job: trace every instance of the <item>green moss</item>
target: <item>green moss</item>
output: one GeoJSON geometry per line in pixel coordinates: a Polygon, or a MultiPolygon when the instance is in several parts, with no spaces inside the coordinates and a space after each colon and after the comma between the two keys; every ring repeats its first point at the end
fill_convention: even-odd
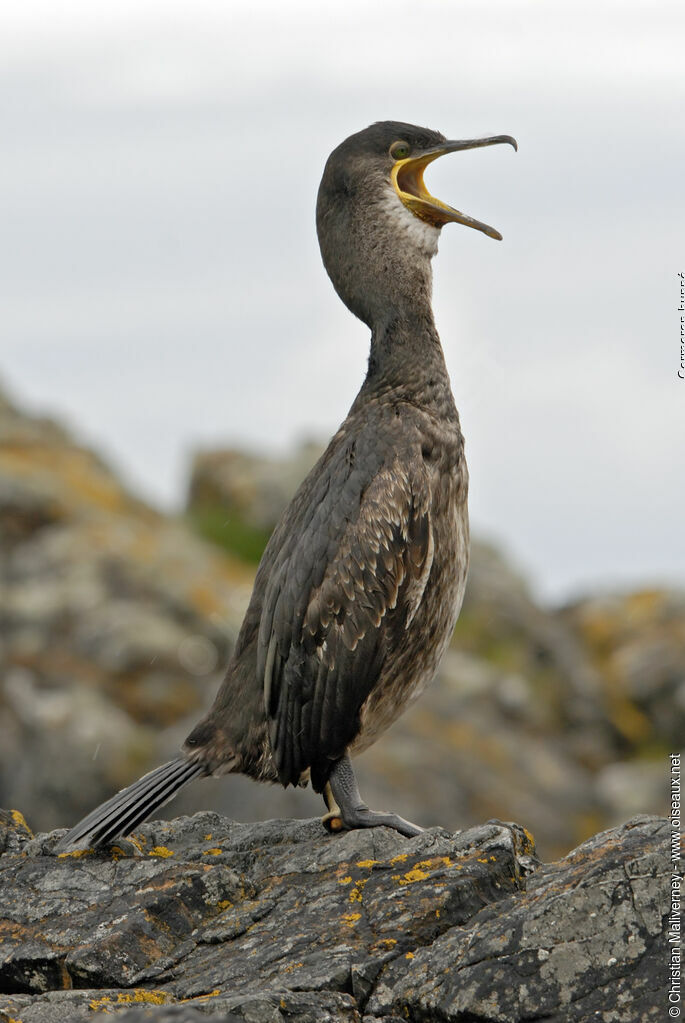
{"type": "Polygon", "coordinates": [[[188,513],[187,519],[192,529],[202,537],[250,564],[258,564],[270,535],[268,530],[256,527],[246,522],[233,512],[220,506],[193,507],[188,513]]]}

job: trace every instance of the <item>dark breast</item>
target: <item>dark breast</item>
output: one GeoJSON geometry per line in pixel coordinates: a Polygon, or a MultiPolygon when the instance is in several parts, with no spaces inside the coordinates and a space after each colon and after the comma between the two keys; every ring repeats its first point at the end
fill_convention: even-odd
{"type": "Polygon", "coordinates": [[[269,542],[258,571],[252,598],[227,676],[205,725],[208,747],[213,745],[212,732],[222,729],[222,746],[236,752],[224,768],[294,784],[309,770],[314,788],[322,790],[334,761],[346,751],[368,747],[430,680],[450,638],[462,600],[468,560],[467,473],[458,418],[434,417],[412,405],[377,402],[352,412],[299,490],[269,542]]]}

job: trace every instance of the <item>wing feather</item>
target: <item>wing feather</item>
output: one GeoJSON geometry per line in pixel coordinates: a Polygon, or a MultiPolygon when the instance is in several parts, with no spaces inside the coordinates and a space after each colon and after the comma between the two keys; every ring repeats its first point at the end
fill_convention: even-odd
{"type": "Polygon", "coordinates": [[[319,790],[326,782],[332,761],[341,755],[358,730],[360,709],[377,682],[386,658],[416,615],[430,572],[433,556],[429,482],[420,459],[409,473],[396,456],[379,464],[369,479],[368,465],[355,472],[342,460],[333,466],[321,494],[336,493],[336,500],[327,517],[321,504],[288,548],[279,552],[279,563],[266,589],[259,635],[258,668],[262,673],[272,749],[281,782],[295,784],[304,770],[311,768],[313,785],[319,790]]]}

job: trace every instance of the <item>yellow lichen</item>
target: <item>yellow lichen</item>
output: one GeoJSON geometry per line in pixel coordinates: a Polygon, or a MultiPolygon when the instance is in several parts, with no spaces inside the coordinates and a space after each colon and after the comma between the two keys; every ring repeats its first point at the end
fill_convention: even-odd
{"type": "Polygon", "coordinates": [[[366,869],[373,867],[378,861],[374,859],[369,859],[367,860],[363,860],[356,863],[357,867],[361,868],[366,869]]]}
{"type": "Polygon", "coordinates": [[[304,962],[297,962],[289,965],[285,967],[285,972],[291,972],[298,968],[302,968],[304,962]]]}
{"type": "Polygon", "coordinates": [[[428,872],[421,870],[416,867],[409,871],[402,877],[399,875],[394,875],[392,880],[397,880],[400,885],[406,885],[425,880],[430,876],[428,872]]]}
{"type": "Polygon", "coordinates": [[[219,848],[214,848],[203,851],[202,855],[211,856],[219,856],[223,851],[219,848]]]}
{"type": "Polygon", "coordinates": [[[395,865],[398,863],[406,861],[408,858],[408,854],[404,853],[406,854],[401,854],[397,855],[390,860],[390,865],[395,865]]]}
{"type": "Polygon", "coordinates": [[[523,833],[532,845],[535,845],[535,835],[526,828],[523,828],[523,833]]]}
{"type": "MultiPolygon", "coordinates": [[[[113,859],[118,860],[124,856],[128,855],[119,845],[113,845],[110,851],[113,859]]],[[[145,841],[142,837],[139,839],[132,837],[127,838],[142,855],[143,851],[142,845],[145,841]]]]}
{"type": "Polygon", "coordinates": [[[29,827],[21,811],[17,810],[11,810],[10,815],[14,823],[19,827],[24,828],[33,838],[33,832],[29,827]]]}
{"type": "Polygon", "coordinates": [[[349,901],[362,903],[362,892],[367,881],[366,879],[358,881],[355,887],[351,892],[349,896],[349,901]]]}
{"type": "Polygon", "coordinates": [[[338,880],[338,884],[342,885],[346,885],[351,883],[352,881],[352,877],[348,875],[339,879],[338,880]]]}
{"type": "Polygon", "coordinates": [[[220,989],[216,988],[206,994],[179,999],[179,1004],[195,1002],[201,1002],[208,999],[216,997],[221,993],[220,989]]]}
{"type": "Polygon", "coordinates": [[[210,992],[196,997],[190,1000],[195,1000],[200,1001],[211,998],[217,997],[221,992],[219,988],[215,988],[210,992]]]}
{"type": "Polygon", "coordinates": [[[89,1006],[92,1010],[96,1010],[100,1008],[104,1008],[107,1004],[111,1004],[111,997],[105,996],[100,999],[90,1001],[89,1006]]]}
{"type": "Polygon", "coordinates": [[[62,853],[59,853],[57,858],[73,858],[75,859],[84,857],[89,856],[94,854],[95,850],[91,848],[91,849],[74,850],[62,853]]]}
{"type": "Polygon", "coordinates": [[[405,958],[409,960],[414,959],[414,957],[415,957],[413,952],[408,952],[405,954],[405,958]]]}
{"type": "MultiPolygon", "coordinates": [[[[133,993],[133,998],[131,999],[124,997],[123,1001],[132,1001],[138,1003],[155,1004],[157,1005],[168,1004],[170,1000],[170,996],[166,992],[156,991],[150,991],[139,989],[133,993]]],[[[117,998],[121,998],[120,994],[117,998]]]]}
{"type": "Polygon", "coordinates": [[[209,833],[204,835],[204,839],[207,841],[211,841],[213,836],[212,833],[209,833]]]}
{"type": "Polygon", "coordinates": [[[140,1003],[160,1005],[169,1004],[173,1003],[173,998],[165,992],[157,991],[150,991],[143,989],[136,989],[129,993],[118,993],[114,1002],[110,996],[104,996],[101,998],[90,1001],[89,1005],[92,1010],[103,1008],[107,1011],[107,1006],[140,1003]]]}
{"type": "Polygon", "coordinates": [[[415,864],[415,868],[434,868],[442,864],[443,865],[451,868],[454,864],[450,857],[446,856],[442,857],[437,857],[419,862],[415,864]]]}
{"type": "Polygon", "coordinates": [[[358,921],[361,917],[361,913],[351,913],[343,915],[343,919],[349,927],[354,927],[358,921]]]}
{"type": "Polygon", "coordinates": [[[162,846],[154,846],[148,853],[149,856],[155,856],[163,858],[167,858],[171,857],[175,855],[174,851],[171,850],[166,847],[162,846]]]}

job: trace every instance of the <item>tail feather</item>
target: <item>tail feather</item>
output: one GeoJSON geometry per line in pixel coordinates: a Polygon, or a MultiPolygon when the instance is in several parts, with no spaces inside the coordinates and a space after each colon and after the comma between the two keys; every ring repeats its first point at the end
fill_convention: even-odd
{"type": "Polygon", "coordinates": [[[156,769],[162,775],[154,782],[154,788],[145,787],[138,792],[133,800],[129,798],[122,802],[116,812],[109,815],[109,825],[99,839],[100,845],[120,835],[129,833],[156,809],[172,799],[181,788],[196,776],[205,772],[195,764],[190,764],[190,774],[188,762],[181,761],[177,770],[166,772],[161,768],[156,769]]]}
{"type": "Polygon", "coordinates": [[[91,848],[106,844],[118,837],[129,833],[159,807],[170,800],[178,791],[196,777],[207,772],[203,765],[181,758],[177,758],[153,770],[131,785],[123,789],[82,819],[70,832],[61,839],[55,849],[58,854],[78,848],[91,848]]]}

